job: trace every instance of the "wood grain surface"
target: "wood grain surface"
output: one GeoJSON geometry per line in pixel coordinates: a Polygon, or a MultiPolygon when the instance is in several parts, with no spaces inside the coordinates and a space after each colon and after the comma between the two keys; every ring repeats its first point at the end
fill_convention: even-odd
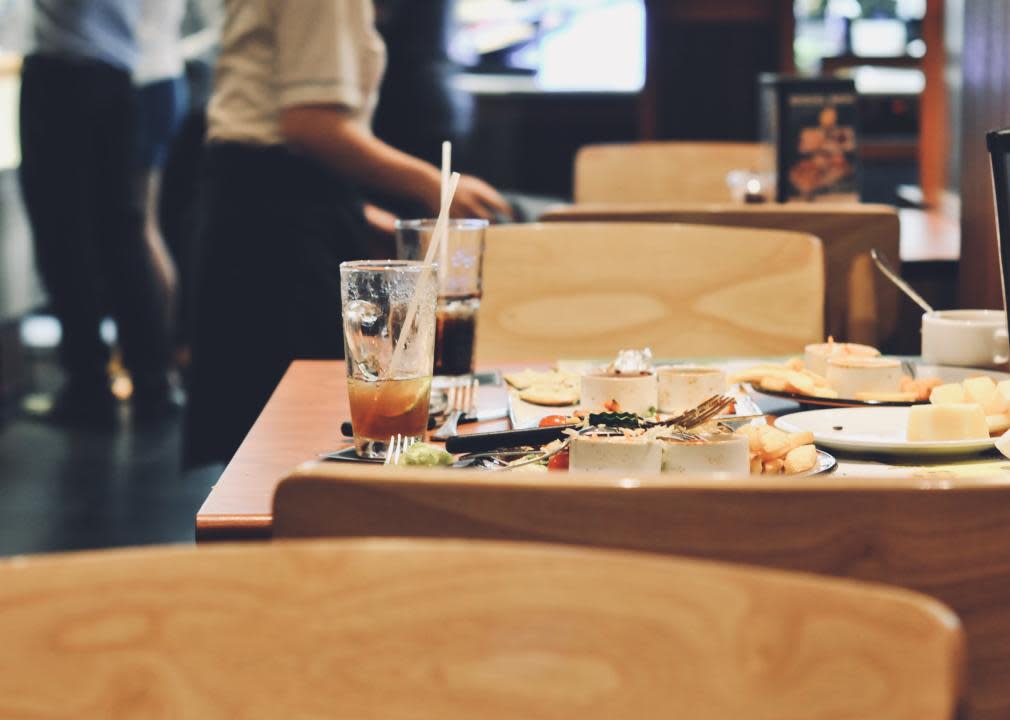
{"type": "Polygon", "coordinates": [[[732,170],[759,170],[766,164],[770,169],[773,159],[759,142],[641,142],[632,144],[592,145],[582,147],[576,155],[574,171],[574,199],[576,203],[596,203],[657,202],[714,203],[729,202],[731,195],[725,178],[732,170]]]}
{"type": "Polygon", "coordinates": [[[477,352],[481,362],[516,361],[541,358],[612,356],[616,349],[650,347],[657,358],[723,355],[777,355],[801,352],[804,345],[823,338],[824,274],[821,241],[806,234],[751,229],[639,223],[551,223],[492,227],[487,230],[484,266],[484,290],[477,336],[477,352]]]}
{"type": "Polygon", "coordinates": [[[870,260],[869,250],[876,248],[887,256],[895,267],[900,267],[900,226],[897,212],[890,206],[866,204],[837,205],[785,204],[747,205],[724,202],[720,204],[692,204],[668,201],[664,203],[592,203],[552,209],[541,218],[546,222],[663,222],[786,230],[806,233],[818,237],[823,243],[826,279],[825,314],[825,332],[837,339],[880,346],[885,345],[895,332],[898,315],[899,294],[896,288],[877,271],[870,260]]]}
{"type": "Polygon", "coordinates": [[[502,719],[691,718],[698,720],[785,718],[938,720],[952,716],[962,643],[956,616],[938,602],[906,591],[777,572],[625,553],[501,543],[410,541],[350,541],[103,552],[8,561],[0,566],[0,716],[14,718],[267,718],[502,719]]]}
{"type": "MultiPolygon", "coordinates": [[[[343,362],[302,360],[293,362],[260,415],[196,515],[196,541],[265,539],[271,536],[271,504],[277,484],[297,466],[346,446],[351,440],[342,436],[339,425],[350,418],[345,366],[343,362]]],[[[504,408],[507,402],[505,387],[480,387],[478,394],[479,407],[483,409],[504,408]]],[[[501,419],[474,425],[460,425],[460,432],[508,430],[508,420],[501,419]]],[[[510,369],[527,368],[528,363],[510,369]]]]}
{"type": "Polygon", "coordinates": [[[1010,717],[1010,488],[1010,478],[954,478],[942,475],[931,478],[856,479],[831,477],[710,479],[668,476],[635,478],[563,474],[477,473],[401,470],[397,475],[344,466],[310,467],[280,485],[275,502],[274,530],[278,537],[357,536],[398,536],[528,540],[645,551],[719,560],[887,583],[930,594],[948,604],[964,622],[967,639],[966,718],[989,720],[1010,717]]]}

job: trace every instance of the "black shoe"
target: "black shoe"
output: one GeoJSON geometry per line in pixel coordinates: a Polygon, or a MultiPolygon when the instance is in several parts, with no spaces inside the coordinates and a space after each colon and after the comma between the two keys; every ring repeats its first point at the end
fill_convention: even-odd
{"type": "Polygon", "coordinates": [[[40,395],[30,396],[22,406],[27,415],[37,420],[63,426],[80,427],[111,428],[116,424],[118,413],[118,402],[110,391],[106,382],[88,383],[69,381],[55,395],[49,396],[40,395]]]}

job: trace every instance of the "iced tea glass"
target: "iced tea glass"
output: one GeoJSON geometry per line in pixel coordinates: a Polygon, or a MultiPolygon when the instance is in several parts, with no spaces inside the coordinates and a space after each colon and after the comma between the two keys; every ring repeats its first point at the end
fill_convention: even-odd
{"type": "Polygon", "coordinates": [[[422,439],[427,427],[432,374],[437,290],[436,266],[410,261],[357,261],[341,263],[340,268],[345,354],[355,451],[361,458],[385,458],[389,438],[396,434],[422,439]],[[416,310],[409,327],[405,326],[410,306],[416,294],[416,310]]]}
{"type": "MultiPolygon", "coordinates": [[[[485,231],[488,225],[487,220],[471,219],[449,220],[447,242],[442,245],[437,257],[439,290],[436,314],[436,331],[434,355],[434,373],[437,385],[444,386],[474,372],[474,348],[477,318],[480,305],[482,268],[485,231]]],[[[435,220],[420,219],[416,220],[401,220],[396,223],[397,256],[404,260],[418,260],[425,257],[434,230],[435,220]]]]}

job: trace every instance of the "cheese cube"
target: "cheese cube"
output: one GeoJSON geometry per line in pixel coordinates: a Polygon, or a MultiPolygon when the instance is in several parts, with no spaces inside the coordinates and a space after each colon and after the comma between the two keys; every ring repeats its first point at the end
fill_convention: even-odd
{"type": "Polygon", "coordinates": [[[965,394],[963,386],[959,383],[953,383],[936,386],[932,389],[929,399],[932,404],[939,404],[962,403],[966,402],[965,394]]]}
{"type": "Polygon", "coordinates": [[[1010,415],[1005,414],[995,414],[986,416],[986,421],[990,435],[1001,435],[1008,430],[1010,430],[1010,415]]]}
{"type": "Polygon", "coordinates": [[[980,405],[968,403],[952,403],[935,405],[913,405],[909,410],[907,437],[908,441],[940,441],[986,439],[989,435],[986,417],[980,405]]]}
{"type": "Polygon", "coordinates": [[[1010,380],[1005,380],[997,384],[997,393],[1003,397],[1007,402],[1010,407],[1010,380]]]}
{"type": "Polygon", "coordinates": [[[989,377],[981,376],[967,379],[963,383],[967,402],[974,402],[981,405],[986,414],[1001,414],[1007,410],[1007,401],[1002,394],[997,391],[996,383],[989,377]]]}

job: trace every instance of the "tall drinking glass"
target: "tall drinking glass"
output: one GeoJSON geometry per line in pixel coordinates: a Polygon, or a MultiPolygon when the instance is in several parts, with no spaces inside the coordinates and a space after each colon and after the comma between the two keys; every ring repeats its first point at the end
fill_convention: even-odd
{"type": "Polygon", "coordinates": [[[341,263],[340,267],[345,353],[355,450],[360,457],[385,458],[390,436],[397,434],[421,439],[427,427],[432,374],[437,286],[435,266],[406,261],[357,261],[341,263]],[[407,320],[416,296],[413,317],[407,320]]]}
{"type": "MultiPolygon", "coordinates": [[[[474,371],[474,348],[477,318],[480,305],[484,237],[488,221],[475,219],[449,220],[448,234],[435,261],[438,266],[438,302],[436,312],[436,331],[434,357],[434,374],[438,383],[444,386],[460,376],[471,375],[474,371]]],[[[431,240],[435,224],[434,220],[401,220],[396,223],[397,256],[404,260],[418,260],[424,258],[431,240]]]]}

